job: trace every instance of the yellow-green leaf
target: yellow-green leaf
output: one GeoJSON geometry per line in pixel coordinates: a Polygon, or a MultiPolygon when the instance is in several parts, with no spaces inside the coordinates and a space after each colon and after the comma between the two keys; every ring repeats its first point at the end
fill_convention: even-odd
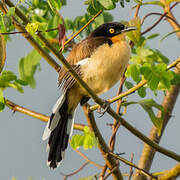
{"type": "Polygon", "coordinates": [[[137,29],[133,31],[128,32],[127,34],[128,38],[136,44],[138,44],[140,40],[141,34],[141,21],[139,17],[135,17],[137,18],[134,18],[128,22],[128,26],[135,26],[137,29]]]}
{"type": "Polygon", "coordinates": [[[33,35],[33,33],[34,35],[36,31],[37,31],[39,26],[39,22],[31,22],[33,23],[28,23],[25,28],[27,32],[28,32],[33,35]]]}

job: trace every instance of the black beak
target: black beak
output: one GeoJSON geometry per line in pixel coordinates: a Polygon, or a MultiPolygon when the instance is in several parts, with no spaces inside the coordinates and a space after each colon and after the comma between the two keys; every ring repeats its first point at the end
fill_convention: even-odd
{"type": "Polygon", "coordinates": [[[132,31],[138,29],[134,26],[130,26],[132,27],[126,27],[122,30],[120,31],[123,32],[127,32],[132,31]]]}

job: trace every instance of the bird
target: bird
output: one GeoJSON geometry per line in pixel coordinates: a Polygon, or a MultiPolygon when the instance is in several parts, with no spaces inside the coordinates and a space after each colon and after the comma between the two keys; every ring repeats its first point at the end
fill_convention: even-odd
{"type": "MultiPolygon", "coordinates": [[[[85,39],[78,43],[74,45],[72,49],[67,58],[67,60],[73,68],[77,73],[97,95],[99,95],[107,91],[116,84],[123,75],[127,67],[131,54],[131,49],[126,39],[126,32],[136,30],[136,27],[132,26],[126,26],[121,23],[117,22],[108,22],[103,24],[98,27],[88,35],[85,39]]],[[[68,146],[68,140],[72,133],[74,121],[74,114],[76,107],[80,104],[82,105],[87,102],[90,98],[85,90],[82,89],[66,69],[62,67],[59,72],[59,85],[61,89],[61,95],[52,109],[52,113],[45,129],[42,139],[44,140],[48,139],[47,149],[49,150],[48,160],[47,163],[50,168],[56,168],[61,162],[64,158],[65,151],[68,146]]]]}

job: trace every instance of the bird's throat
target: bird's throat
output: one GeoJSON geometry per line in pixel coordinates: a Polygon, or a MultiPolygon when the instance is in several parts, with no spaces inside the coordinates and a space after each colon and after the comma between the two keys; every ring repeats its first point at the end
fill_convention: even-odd
{"type": "Polygon", "coordinates": [[[122,41],[125,41],[125,34],[123,33],[121,34],[119,34],[111,38],[111,40],[114,44],[115,43],[122,41]]]}

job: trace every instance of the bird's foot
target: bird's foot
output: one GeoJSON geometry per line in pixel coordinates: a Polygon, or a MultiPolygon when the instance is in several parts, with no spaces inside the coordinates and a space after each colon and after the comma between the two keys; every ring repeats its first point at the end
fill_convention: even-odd
{"type": "Polygon", "coordinates": [[[107,111],[110,107],[110,103],[106,100],[104,100],[104,104],[99,108],[97,109],[97,113],[100,114],[99,118],[103,116],[107,111]]]}

